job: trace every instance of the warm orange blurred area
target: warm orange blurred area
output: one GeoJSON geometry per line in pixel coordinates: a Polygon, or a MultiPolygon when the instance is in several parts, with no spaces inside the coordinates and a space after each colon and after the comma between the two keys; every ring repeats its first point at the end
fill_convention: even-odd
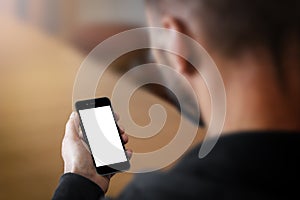
{"type": "Polygon", "coordinates": [[[1,144],[0,151],[1,167],[0,174],[1,178],[0,183],[0,199],[41,199],[50,198],[52,192],[62,170],[62,164],[60,154],[60,142],[64,128],[64,124],[72,108],[71,105],[72,85],[76,71],[81,62],[81,54],[53,37],[47,36],[43,34],[35,28],[24,24],[14,19],[1,17],[1,21],[2,29],[0,39],[1,46],[0,55],[0,90],[1,94],[0,107],[0,116],[1,122],[0,126],[1,144]]]}
{"type": "MultiPolygon", "coordinates": [[[[72,109],[72,90],[77,71],[88,52],[101,41],[114,34],[133,27],[143,26],[144,20],[142,3],[138,0],[134,0],[124,3],[114,1],[82,0],[73,1],[69,0],[5,0],[0,2],[0,22],[1,26],[0,39],[0,120],[0,158],[1,162],[0,169],[0,199],[50,199],[57,184],[60,176],[63,172],[63,162],[60,154],[61,142],[64,132],[65,123],[72,109]],[[111,13],[112,7],[117,12],[111,13]]],[[[133,101],[135,108],[132,114],[143,123],[148,121],[147,110],[151,104],[158,103],[165,107],[170,117],[158,136],[146,141],[133,138],[129,141],[128,147],[140,152],[159,148],[172,139],[177,128],[174,124],[179,123],[180,115],[168,102],[146,91],[142,90],[137,92],[133,101]]],[[[112,88],[119,75],[118,70],[108,70],[101,83],[103,87],[98,87],[97,96],[110,96],[112,88]]],[[[117,195],[131,178],[131,174],[118,174],[113,180],[108,194],[112,196],[117,195]]],[[[120,66],[128,65],[130,61],[122,59],[120,66]]]]}

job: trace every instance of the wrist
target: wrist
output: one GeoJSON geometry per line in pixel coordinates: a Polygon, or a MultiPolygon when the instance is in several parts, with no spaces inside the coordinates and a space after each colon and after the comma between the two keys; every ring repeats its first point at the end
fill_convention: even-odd
{"type": "Polygon", "coordinates": [[[104,177],[100,175],[95,172],[96,173],[84,172],[83,172],[79,170],[74,169],[70,171],[72,172],[71,173],[77,174],[86,178],[98,185],[102,190],[105,194],[107,192],[110,180],[108,179],[110,178],[104,177]]]}

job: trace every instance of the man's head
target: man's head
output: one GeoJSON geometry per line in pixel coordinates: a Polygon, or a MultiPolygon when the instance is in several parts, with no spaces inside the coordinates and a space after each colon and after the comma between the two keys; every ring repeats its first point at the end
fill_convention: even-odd
{"type": "MultiPolygon", "coordinates": [[[[237,92],[236,96],[242,96],[241,89],[234,90],[240,86],[246,90],[247,84],[254,88],[255,83],[264,80],[268,83],[268,87],[272,87],[276,90],[282,89],[281,93],[295,87],[291,85],[291,78],[293,85],[298,84],[300,49],[300,2],[297,0],[288,0],[284,1],[274,0],[187,0],[146,0],[147,13],[150,26],[155,26],[174,29],[187,35],[198,41],[210,54],[216,63],[222,75],[226,87],[226,91],[229,96],[229,104],[234,104],[234,101],[230,101],[233,91],[237,92]]],[[[158,51],[155,56],[160,63],[163,60],[175,68],[189,79],[197,92],[199,96],[201,110],[207,123],[210,111],[209,97],[204,83],[201,79],[200,75],[195,75],[189,64],[179,56],[173,55],[165,55],[158,51]]],[[[168,37],[164,40],[174,44],[174,48],[182,49],[183,53],[192,55],[192,52],[177,38],[168,37]]]]}
{"type": "Polygon", "coordinates": [[[221,51],[227,55],[236,55],[243,49],[248,49],[257,46],[265,46],[275,55],[280,51],[283,44],[286,39],[293,34],[298,36],[300,32],[300,14],[299,10],[300,6],[300,2],[296,0],[288,0],[284,1],[274,0],[208,0],[147,0],[147,7],[150,12],[151,23],[156,26],[171,26],[170,21],[173,20],[181,31],[188,34],[192,37],[205,39],[209,46],[215,50],[221,51]]]}

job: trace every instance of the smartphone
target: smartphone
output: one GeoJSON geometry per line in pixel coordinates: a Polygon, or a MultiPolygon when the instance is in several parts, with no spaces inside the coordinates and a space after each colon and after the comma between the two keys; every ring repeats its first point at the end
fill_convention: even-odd
{"type": "Polygon", "coordinates": [[[80,124],[84,138],[90,150],[96,169],[99,174],[104,175],[126,170],[130,167],[129,161],[126,153],[124,145],[122,141],[119,128],[115,120],[114,114],[110,100],[106,97],[102,97],[104,98],[100,98],[78,101],[74,104],[79,115],[80,120],[80,124]]]}

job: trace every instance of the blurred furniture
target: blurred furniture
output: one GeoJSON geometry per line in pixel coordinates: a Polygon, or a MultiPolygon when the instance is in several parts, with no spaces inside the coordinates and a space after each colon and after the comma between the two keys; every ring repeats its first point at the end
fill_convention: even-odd
{"type": "MultiPolygon", "coordinates": [[[[67,44],[55,38],[46,35],[29,26],[12,19],[1,17],[0,50],[0,120],[0,158],[1,162],[0,169],[0,199],[50,199],[54,190],[63,171],[63,164],[60,153],[61,145],[65,124],[72,109],[72,94],[73,84],[78,69],[84,58],[82,54],[72,48],[67,44]]],[[[131,137],[128,146],[136,152],[143,152],[152,151],[165,145],[174,137],[180,117],[176,110],[167,102],[143,90],[138,90],[133,99],[134,108],[131,109],[133,118],[140,124],[147,124],[149,106],[153,104],[161,104],[167,110],[168,119],[164,127],[157,136],[147,139],[142,139],[131,137]]],[[[125,173],[114,176],[108,194],[115,197],[131,179],[132,174],[125,173]]],[[[118,77],[116,73],[108,71],[101,82],[106,87],[98,87],[98,96],[110,95],[112,88],[118,77]]],[[[195,141],[200,141],[203,135],[199,134],[195,141]]]]}

